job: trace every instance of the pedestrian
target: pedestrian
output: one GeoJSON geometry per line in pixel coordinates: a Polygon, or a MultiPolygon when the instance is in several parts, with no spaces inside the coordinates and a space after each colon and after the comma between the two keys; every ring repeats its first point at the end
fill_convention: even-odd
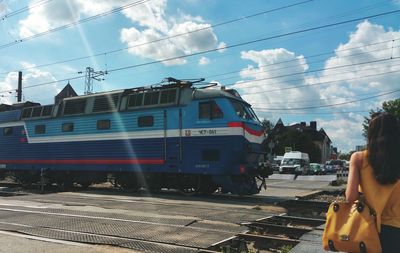
{"type": "Polygon", "coordinates": [[[400,236],[400,134],[400,125],[398,119],[389,113],[376,113],[378,114],[372,115],[368,130],[368,137],[367,150],[355,153],[351,156],[348,182],[346,192],[346,200],[351,203],[359,198],[359,190],[361,191],[364,199],[376,212],[377,229],[380,234],[380,239],[383,253],[399,252],[400,236]]]}

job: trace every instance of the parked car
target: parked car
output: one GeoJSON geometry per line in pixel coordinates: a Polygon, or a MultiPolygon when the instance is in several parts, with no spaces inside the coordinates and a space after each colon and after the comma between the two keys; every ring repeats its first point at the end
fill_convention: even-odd
{"type": "Polygon", "coordinates": [[[341,160],[330,160],[326,162],[324,167],[327,174],[334,174],[338,171],[345,169],[345,161],[341,160]]]}
{"type": "Polygon", "coordinates": [[[326,174],[325,169],[323,164],[315,163],[310,163],[310,167],[309,174],[316,175],[322,175],[326,174]]]}
{"type": "Polygon", "coordinates": [[[279,172],[282,174],[297,174],[295,175],[307,174],[309,167],[310,161],[309,156],[307,153],[303,153],[298,151],[290,151],[292,152],[287,152],[284,154],[282,162],[279,168],[279,172]]]}

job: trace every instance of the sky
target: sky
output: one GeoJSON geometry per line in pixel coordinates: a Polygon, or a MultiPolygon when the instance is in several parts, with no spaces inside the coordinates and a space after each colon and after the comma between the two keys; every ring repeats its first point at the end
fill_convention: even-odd
{"type": "Polygon", "coordinates": [[[170,76],[179,79],[205,78],[207,82],[212,82],[238,90],[242,97],[251,104],[260,119],[270,120],[274,125],[280,117],[285,125],[303,122],[317,121],[317,129],[323,128],[339,151],[348,152],[365,143],[362,133],[362,122],[371,109],[380,108],[384,101],[400,98],[400,0],[334,0],[253,0],[249,1],[229,0],[29,0],[0,0],[0,103],[15,103],[18,71],[23,71],[23,100],[38,102],[44,105],[53,103],[55,95],[69,82],[79,95],[84,93],[86,67],[107,73],[102,81],[94,81],[94,92],[106,91],[155,84],[170,76]]]}

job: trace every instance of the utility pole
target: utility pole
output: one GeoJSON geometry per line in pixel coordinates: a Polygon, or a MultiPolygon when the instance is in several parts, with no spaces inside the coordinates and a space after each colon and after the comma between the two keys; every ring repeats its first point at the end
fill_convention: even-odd
{"type": "Polygon", "coordinates": [[[18,73],[18,82],[17,97],[17,102],[21,102],[22,98],[22,73],[20,70],[18,73]]]}
{"type": "Polygon", "coordinates": [[[84,94],[92,94],[93,92],[93,80],[100,81],[106,80],[103,78],[102,77],[107,74],[107,71],[94,71],[94,69],[90,67],[86,67],[85,82],[85,90],[84,94]]]}

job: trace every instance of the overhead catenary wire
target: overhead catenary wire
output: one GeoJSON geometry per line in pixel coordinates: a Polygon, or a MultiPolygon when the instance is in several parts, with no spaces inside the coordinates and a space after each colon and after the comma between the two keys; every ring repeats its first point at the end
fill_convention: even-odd
{"type": "MultiPolygon", "coordinates": [[[[397,74],[399,73],[398,69],[393,71],[389,71],[375,74],[366,75],[360,76],[362,77],[349,78],[337,80],[323,82],[319,82],[310,84],[291,86],[277,89],[265,90],[252,93],[244,93],[241,95],[262,94],[260,93],[273,92],[285,90],[302,88],[311,86],[322,85],[339,82],[343,82],[348,81],[361,79],[374,77],[384,75],[393,74],[397,74]]],[[[27,86],[24,87],[24,89],[31,88],[48,85],[51,84],[73,80],[82,79],[86,77],[83,75],[79,75],[81,76],[72,77],[64,79],[46,82],[27,86]]],[[[14,89],[10,90],[8,90],[0,91],[0,93],[11,92],[16,90],[14,89]]],[[[304,79],[294,79],[290,80],[286,80],[289,81],[293,81],[302,80],[304,79]]],[[[357,66],[357,63],[352,65],[357,66]]],[[[344,72],[347,73],[351,73],[349,72],[344,72]]],[[[399,65],[394,65],[397,66],[399,65]]]]}
{"type": "MultiPolygon", "coordinates": [[[[323,85],[340,82],[345,82],[362,79],[368,78],[385,75],[395,74],[399,74],[399,70],[395,70],[393,71],[389,71],[376,74],[364,75],[360,77],[350,78],[335,80],[331,81],[319,82],[308,84],[292,86],[267,90],[257,91],[259,92],[245,93],[241,95],[245,95],[260,94],[270,92],[276,92],[286,90],[303,88],[307,87],[323,85]]],[[[297,81],[295,80],[287,80],[290,81],[297,81]]]]}
{"type": "Polygon", "coordinates": [[[389,92],[381,93],[377,95],[371,96],[365,98],[354,100],[343,102],[332,104],[323,105],[315,106],[302,107],[288,108],[268,108],[258,107],[254,107],[252,108],[256,110],[260,109],[264,109],[273,111],[277,111],[296,110],[302,110],[315,109],[332,107],[339,106],[352,103],[359,102],[372,99],[375,98],[384,96],[398,92],[400,92],[400,89],[396,89],[389,92]]]}
{"type": "MultiPolygon", "coordinates": [[[[205,27],[187,32],[165,37],[160,39],[155,40],[127,47],[109,51],[99,53],[86,56],[69,59],[55,62],[46,64],[39,65],[32,67],[25,68],[13,71],[21,71],[33,68],[37,68],[60,64],[75,61],[81,60],[93,57],[97,57],[106,54],[110,54],[137,47],[166,40],[196,32],[217,27],[220,26],[244,20],[251,18],[268,13],[288,8],[307,3],[314,0],[308,0],[306,1],[300,2],[275,8],[276,9],[267,10],[253,14],[247,15],[247,16],[226,21],[205,27]]],[[[381,1],[371,5],[356,9],[358,11],[365,9],[370,9],[381,3],[389,2],[391,1],[381,1]]],[[[347,16],[342,14],[338,15],[329,17],[329,19],[343,16],[347,16]]],[[[356,10],[350,10],[344,14],[350,13],[356,10]]],[[[301,27],[303,26],[298,26],[301,27]]]]}
{"type": "Polygon", "coordinates": [[[31,3],[30,5],[24,7],[11,12],[5,14],[1,16],[0,15],[0,20],[4,20],[13,16],[17,15],[21,13],[23,13],[37,7],[48,3],[54,0],[39,0],[39,1],[31,3]]]}
{"type": "Polygon", "coordinates": [[[199,52],[178,56],[143,63],[126,66],[121,67],[112,69],[108,71],[109,73],[113,72],[118,71],[140,67],[159,63],[181,59],[196,56],[213,52],[226,49],[234,48],[257,43],[278,38],[289,36],[293,35],[312,31],[340,25],[344,24],[351,23],[366,19],[370,19],[388,15],[400,13],[400,9],[397,10],[371,15],[344,21],[318,26],[286,33],[266,37],[259,39],[249,41],[230,45],[225,46],[199,52]]]}
{"type": "MultiPolygon", "coordinates": [[[[376,94],[376,90],[375,92],[364,93],[362,94],[358,94],[354,96],[350,97],[343,97],[319,98],[315,98],[311,100],[310,99],[306,100],[285,100],[280,98],[279,101],[278,100],[274,100],[266,103],[264,102],[254,102],[253,101],[252,106],[261,106],[274,104],[278,102],[287,104],[293,104],[310,103],[314,103],[317,101],[330,101],[348,99],[353,99],[356,97],[361,97],[368,96],[374,94],[376,94]]],[[[394,90],[387,90],[385,91],[381,91],[384,92],[389,92],[394,90]]]]}
{"type": "MultiPolygon", "coordinates": [[[[206,30],[217,27],[252,18],[262,15],[273,12],[289,8],[314,1],[315,0],[308,0],[299,2],[292,4],[286,5],[272,9],[266,10],[252,14],[246,16],[225,21],[208,26],[186,32],[164,37],[159,39],[146,42],[126,47],[94,54],[86,56],[78,57],[70,59],[58,61],[50,63],[38,65],[33,67],[29,67],[21,69],[6,72],[4,73],[19,71],[28,70],[28,69],[45,67],[59,64],[71,62],[90,58],[95,57],[111,54],[127,50],[133,48],[151,44],[167,40],[194,33],[201,31],[206,30]]],[[[0,47],[1,50],[1,44],[0,47]]]]}
{"type": "Polygon", "coordinates": [[[230,86],[236,84],[241,84],[258,82],[263,81],[280,78],[298,75],[300,75],[318,72],[335,69],[350,67],[376,63],[390,61],[400,59],[400,57],[391,57],[389,58],[379,59],[375,60],[358,63],[354,63],[325,68],[311,70],[287,74],[275,76],[262,78],[250,80],[227,84],[225,85],[230,86]]]}
{"type": "MultiPolygon", "coordinates": [[[[367,110],[356,110],[354,111],[339,111],[321,112],[291,112],[279,111],[279,112],[280,115],[284,114],[293,115],[323,115],[342,114],[359,113],[363,113],[370,112],[367,110]]],[[[266,109],[259,109],[256,111],[266,113],[275,113],[278,111],[270,111],[266,109]]]]}
{"type": "MultiPolygon", "coordinates": [[[[362,20],[369,18],[374,18],[392,14],[400,13],[400,10],[391,11],[372,15],[371,15],[344,21],[323,25],[305,29],[300,30],[267,37],[259,39],[226,46],[208,50],[180,56],[172,57],[165,59],[152,61],[138,64],[125,66],[108,70],[107,72],[110,73],[130,69],[158,63],[190,57],[217,51],[223,49],[238,47],[255,43],[259,42],[292,35],[311,31],[339,25],[343,24],[350,23],[362,20]]],[[[66,79],[55,81],[37,84],[28,87],[35,87],[55,83],[59,81],[63,81],[84,78],[84,76],[78,76],[76,77],[66,78],[66,79]]]]}
{"type": "MultiPolygon", "coordinates": [[[[358,53],[348,55],[344,56],[336,56],[329,59],[329,60],[336,59],[340,59],[352,57],[380,51],[389,50],[393,50],[392,46],[391,48],[387,48],[374,50],[358,53]]],[[[290,66],[286,66],[278,68],[267,69],[249,73],[249,74],[246,75],[251,75],[263,73],[280,70],[297,67],[298,65],[288,65],[290,66]]],[[[308,62],[304,62],[304,63],[300,62],[299,65],[307,65],[307,66],[311,64],[323,62],[327,61],[325,60],[327,59],[323,59],[321,60],[308,62]]],[[[237,76],[233,76],[231,77],[224,78],[220,79],[217,80],[221,81],[233,79],[238,77],[237,76]]],[[[266,65],[262,65],[258,66],[258,69],[265,68],[265,67],[275,65],[273,64],[270,64],[266,65]]],[[[242,70],[232,73],[240,73],[248,69],[242,69],[242,70]]],[[[290,61],[295,62],[300,60],[296,58],[290,61]]],[[[319,72],[319,70],[313,70],[311,71],[319,72]]],[[[293,73],[289,75],[296,75],[296,73],[293,73]]],[[[390,59],[393,59],[393,56],[390,56],[390,59]]],[[[322,70],[326,70],[329,68],[325,68],[322,70]]],[[[271,79],[275,79],[275,77],[271,77],[271,79]]],[[[396,47],[395,48],[400,48],[400,46],[396,47]]],[[[301,72],[304,73],[309,73],[307,72],[301,72]]],[[[242,77],[246,76],[244,75],[244,73],[242,77]]],[[[255,69],[250,69],[253,70],[257,70],[255,69]]],[[[283,76],[279,76],[277,77],[281,77],[283,76]]],[[[208,78],[210,77],[205,77],[208,78]]]]}
{"type": "Polygon", "coordinates": [[[50,29],[44,32],[39,33],[19,39],[19,40],[8,43],[1,45],[0,44],[0,49],[6,48],[23,42],[55,32],[62,30],[90,21],[121,11],[138,5],[143,4],[152,0],[139,0],[113,9],[102,13],[78,20],[65,25],[50,29]]]}

